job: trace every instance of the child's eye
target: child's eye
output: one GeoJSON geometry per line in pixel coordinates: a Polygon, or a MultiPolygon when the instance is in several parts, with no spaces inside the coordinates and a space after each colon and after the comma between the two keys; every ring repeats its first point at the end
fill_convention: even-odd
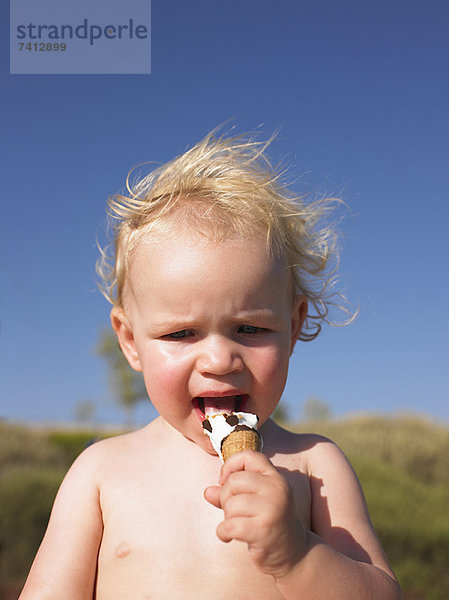
{"type": "Polygon", "coordinates": [[[190,330],[179,330],[181,331],[174,332],[165,336],[164,337],[168,339],[178,340],[179,339],[183,339],[189,337],[193,335],[193,332],[190,330]]]}
{"type": "Polygon", "coordinates": [[[250,334],[254,334],[258,333],[262,331],[262,328],[254,326],[248,325],[241,325],[238,330],[239,333],[250,334]]]}

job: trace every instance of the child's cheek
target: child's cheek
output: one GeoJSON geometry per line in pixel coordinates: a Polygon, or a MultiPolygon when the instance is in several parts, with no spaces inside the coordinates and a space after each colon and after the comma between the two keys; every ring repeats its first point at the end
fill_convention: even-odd
{"type": "Polygon", "coordinates": [[[276,345],[264,349],[258,358],[258,368],[257,379],[265,385],[272,395],[282,394],[283,389],[287,378],[289,359],[289,353],[287,348],[282,345],[276,345]]]}
{"type": "Polygon", "coordinates": [[[286,344],[278,343],[279,344],[274,344],[261,348],[260,357],[260,362],[265,366],[267,370],[271,370],[275,372],[283,371],[288,368],[289,358],[289,349],[286,344]]]}
{"type": "Polygon", "coordinates": [[[143,371],[145,381],[150,398],[155,397],[156,394],[166,396],[167,394],[174,395],[184,387],[188,378],[188,358],[179,345],[165,342],[157,342],[146,355],[146,358],[143,371]]]}

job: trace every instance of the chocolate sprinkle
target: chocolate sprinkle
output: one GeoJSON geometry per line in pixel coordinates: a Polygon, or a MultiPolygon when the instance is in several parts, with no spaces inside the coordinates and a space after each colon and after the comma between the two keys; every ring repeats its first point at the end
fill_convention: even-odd
{"type": "Polygon", "coordinates": [[[212,427],[210,421],[207,419],[205,419],[202,423],[202,427],[206,430],[210,432],[212,432],[212,427]]]}
{"type": "Polygon", "coordinates": [[[227,415],[226,420],[227,424],[231,425],[229,426],[234,426],[238,425],[238,417],[234,414],[232,414],[228,416],[227,415]]]}
{"type": "MultiPolygon", "coordinates": [[[[237,425],[234,430],[235,431],[250,431],[254,429],[246,425],[242,424],[241,425],[237,425]]],[[[256,431],[255,429],[254,431],[256,431]]]]}

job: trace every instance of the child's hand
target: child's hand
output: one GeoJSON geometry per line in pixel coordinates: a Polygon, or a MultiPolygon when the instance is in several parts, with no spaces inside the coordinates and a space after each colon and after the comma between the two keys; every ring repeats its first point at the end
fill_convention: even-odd
{"type": "Polygon", "coordinates": [[[205,498],[216,507],[223,509],[225,519],[217,526],[217,535],[224,543],[235,539],[247,543],[251,557],[260,570],[277,578],[287,575],[296,563],[304,556],[306,549],[306,532],[296,512],[292,493],[287,482],[267,458],[263,454],[250,451],[244,451],[233,456],[223,465],[219,480],[220,486],[211,486],[204,491],[205,498]]]}

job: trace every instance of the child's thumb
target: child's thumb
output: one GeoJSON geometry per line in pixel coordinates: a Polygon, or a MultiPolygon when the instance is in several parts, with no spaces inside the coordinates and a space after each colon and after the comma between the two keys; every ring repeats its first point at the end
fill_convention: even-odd
{"type": "Polygon", "coordinates": [[[222,487],[214,485],[207,487],[204,491],[204,496],[206,500],[217,508],[221,508],[220,496],[221,496],[222,487]]]}

